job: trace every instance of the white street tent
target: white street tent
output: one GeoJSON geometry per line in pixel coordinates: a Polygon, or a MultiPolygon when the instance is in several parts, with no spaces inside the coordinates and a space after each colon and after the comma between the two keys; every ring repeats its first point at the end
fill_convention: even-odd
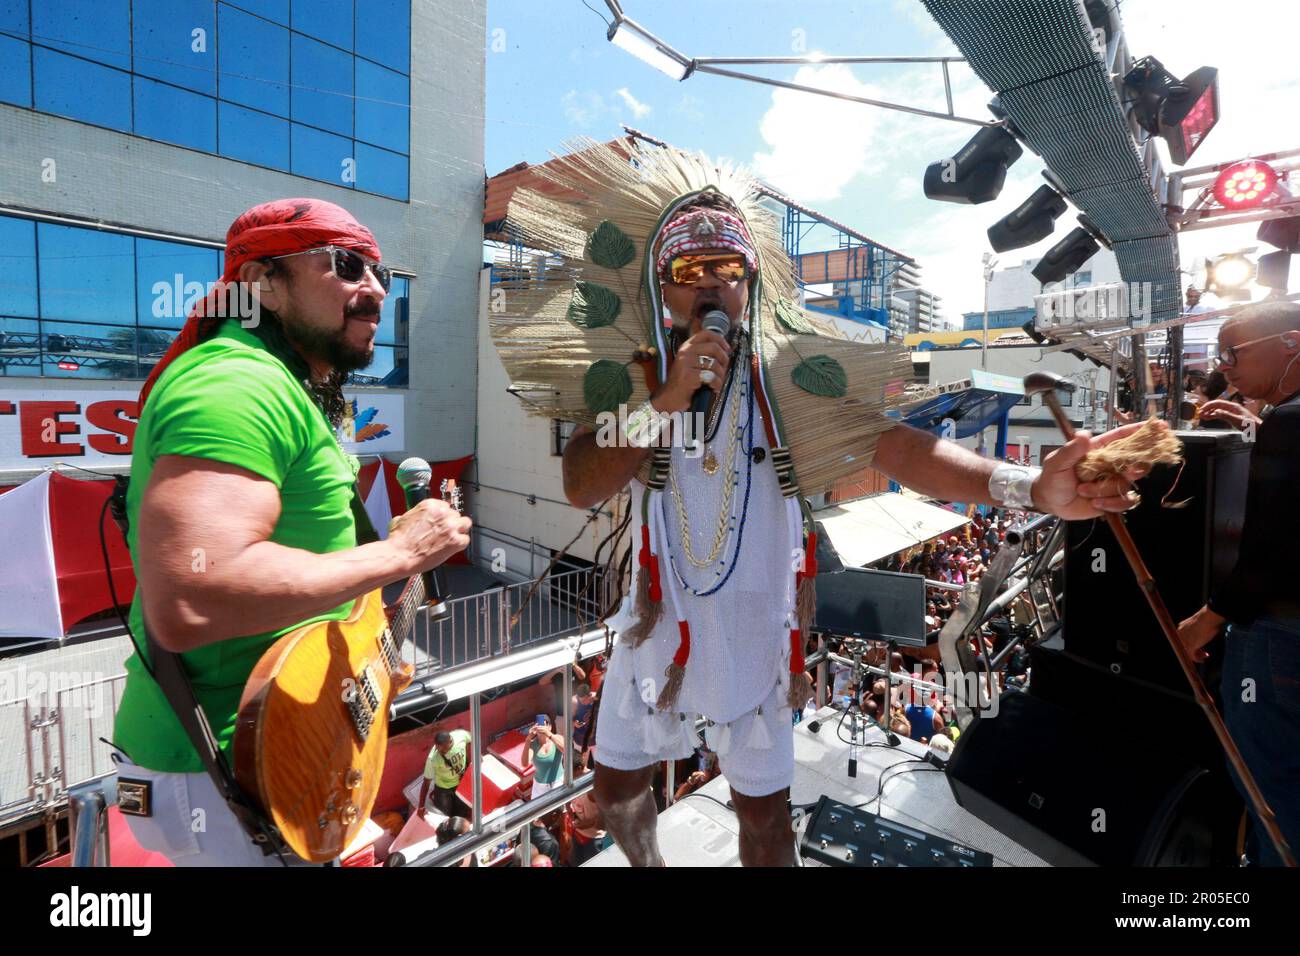
{"type": "Polygon", "coordinates": [[[870,497],[836,504],[814,512],[815,518],[823,523],[831,543],[845,565],[860,567],[969,523],[969,519],[962,514],[897,493],[882,493],[870,497]]]}

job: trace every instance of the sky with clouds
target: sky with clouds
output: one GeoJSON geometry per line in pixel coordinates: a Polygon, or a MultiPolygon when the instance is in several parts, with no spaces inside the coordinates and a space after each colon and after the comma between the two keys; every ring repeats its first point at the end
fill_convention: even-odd
{"type": "MultiPolygon", "coordinates": [[[[926,164],[949,155],[971,137],[973,127],[702,73],[678,83],[607,42],[603,0],[559,0],[488,0],[486,168],[489,176],[519,162],[543,162],[576,136],[613,139],[624,122],[666,141],[750,166],[759,176],[795,199],[919,260],[924,284],[942,297],[949,321],[982,305],[981,255],[989,249],[984,231],[1040,185],[1042,164],[1028,149],[1011,169],[999,199],[975,207],[925,199],[920,185],[926,164]]],[[[1294,18],[1294,0],[1253,0],[1248,23],[1225,16],[1225,4],[1208,0],[1122,0],[1121,15],[1133,56],[1154,55],[1179,77],[1204,64],[1220,68],[1221,120],[1190,162],[1199,165],[1300,146],[1300,126],[1293,121],[1300,98],[1300,70],[1286,23],[1294,18]]],[[[623,12],[689,56],[898,55],[960,55],[917,0],[655,0],[622,0],[623,12]]],[[[787,81],[936,110],[944,109],[943,81],[938,65],[826,65],[740,67],[787,81]]],[[[1184,233],[1179,242],[1185,270],[1199,257],[1258,246],[1253,225],[1184,233]]],[[[990,92],[963,64],[952,66],[954,108],[960,114],[985,119],[990,92]]],[[[1043,254],[1053,239],[999,257],[1006,266],[1043,254]]],[[[1058,219],[1057,240],[1064,234],[1077,209],[1058,219]]],[[[821,248],[834,246],[834,234],[821,229],[821,248]]]]}

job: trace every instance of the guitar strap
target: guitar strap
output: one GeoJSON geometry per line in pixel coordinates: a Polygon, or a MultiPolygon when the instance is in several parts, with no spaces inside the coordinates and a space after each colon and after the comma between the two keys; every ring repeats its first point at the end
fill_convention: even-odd
{"type": "MultiPolygon", "coordinates": [[[[220,750],[210,724],[198,700],[180,654],[165,650],[155,641],[146,622],[144,630],[153,676],[197,752],[218,791],[249,838],[266,855],[276,855],[287,865],[284,854],[291,851],[276,827],[240,787],[225,755],[220,750]]],[[[356,526],[358,545],[378,540],[378,536],[365,509],[358,488],[354,483],[350,503],[356,526]]],[[[129,529],[125,505],[129,479],[119,478],[110,499],[110,511],[125,540],[129,529]]]]}

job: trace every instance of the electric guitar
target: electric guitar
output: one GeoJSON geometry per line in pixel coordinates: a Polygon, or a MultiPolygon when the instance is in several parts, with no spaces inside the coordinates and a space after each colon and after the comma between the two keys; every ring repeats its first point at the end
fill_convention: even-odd
{"type": "MultiPolygon", "coordinates": [[[[413,669],[402,661],[401,648],[420,608],[429,601],[423,574],[410,577],[396,603],[385,608],[379,588],[360,597],[347,620],[316,622],[285,634],[263,654],[248,679],[241,698],[234,739],[235,779],[277,828],[289,847],[304,860],[320,863],[338,857],[364,826],[376,800],[385,761],[389,732],[389,707],[395,697],[412,680],[413,669]]],[[[442,481],[442,498],[461,511],[461,497],[454,480],[442,481]]]]}

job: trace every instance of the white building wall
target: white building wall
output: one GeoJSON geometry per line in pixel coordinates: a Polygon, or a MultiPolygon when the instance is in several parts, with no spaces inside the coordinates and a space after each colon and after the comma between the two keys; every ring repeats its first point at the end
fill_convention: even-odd
{"type": "MultiPolygon", "coordinates": [[[[989,311],[1033,307],[1035,297],[1044,291],[1043,285],[1031,274],[1040,259],[1023,260],[1019,265],[1005,267],[995,271],[989,285],[989,311]]],[[[1122,281],[1116,258],[1110,251],[1102,249],[1084,264],[1076,273],[1091,273],[1090,281],[1082,284],[1098,285],[1122,281]]]]}
{"type": "MultiPolygon", "coordinates": [[[[478,321],[478,418],[476,476],[478,486],[471,509],[475,520],[475,553],[481,563],[488,564],[493,560],[493,550],[499,548],[507,566],[499,572],[518,580],[539,575],[551,558],[546,549],[561,549],[577,534],[591,513],[568,504],[563,491],[562,458],[552,454],[552,420],[530,415],[521,401],[507,391],[510,381],[491,339],[489,328],[490,270],[484,267],[480,275],[478,321]],[[534,556],[530,563],[528,542],[535,542],[534,556]]],[[[610,509],[590,525],[567,553],[583,560],[592,561],[597,544],[612,530],[610,509]]]]}

